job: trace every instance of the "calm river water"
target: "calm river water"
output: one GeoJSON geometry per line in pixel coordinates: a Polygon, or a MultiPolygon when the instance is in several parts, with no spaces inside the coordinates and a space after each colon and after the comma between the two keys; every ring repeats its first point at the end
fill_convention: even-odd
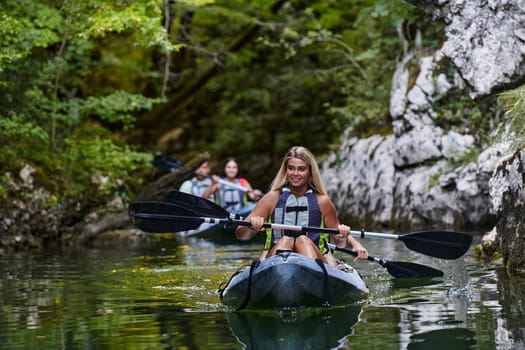
{"type": "Polygon", "coordinates": [[[220,305],[217,287],[234,272],[257,256],[260,244],[217,244],[202,240],[182,241],[174,236],[156,235],[154,240],[140,245],[128,242],[89,248],[64,248],[42,252],[21,252],[0,254],[0,349],[317,349],[525,349],[525,279],[517,277],[508,278],[502,269],[474,261],[471,249],[464,258],[453,261],[430,258],[408,250],[402,242],[382,239],[368,239],[364,241],[371,255],[394,261],[407,261],[432,266],[445,272],[445,278],[433,280],[395,280],[378,264],[371,262],[354,263],[369,286],[371,293],[366,303],[350,307],[277,312],[228,312],[220,305]]]}

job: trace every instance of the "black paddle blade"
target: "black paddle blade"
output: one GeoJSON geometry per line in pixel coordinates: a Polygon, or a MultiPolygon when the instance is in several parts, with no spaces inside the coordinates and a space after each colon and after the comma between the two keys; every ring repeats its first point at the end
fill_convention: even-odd
{"type": "Polygon", "coordinates": [[[160,154],[156,155],[155,155],[153,162],[153,165],[158,168],[162,170],[167,172],[171,172],[179,168],[183,167],[183,164],[179,161],[168,156],[160,154]]]}
{"type": "Polygon", "coordinates": [[[174,204],[192,211],[194,215],[206,217],[219,218],[228,218],[230,215],[230,213],[220,206],[213,202],[204,198],[189,194],[184,192],[178,191],[170,191],[163,200],[165,202],[172,203],[174,204]]]}
{"type": "Polygon", "coordinates": [[[199,227],[203,220],[195,216],[195,214],[188,209],[167,203],[159,202],[136,202],[131,204],[128,209],[128,214],[132,223],[145,232],[153,232],[157,233],[170,232],[177,232],[190,230],[199,227]]]}
{"type": "MultiPolygon", "coordinates": [[[[394,277],[399,278],[424,278],[443,277],[443,272],[434,268],[414,263],[404,262],[397,262],[387,261],[376,257],[368,256],[367,260],[370,261],[379,263],[382,266],[394,277]]],[[[344,252],[353,256],[357,256],[357,253],[349,249],[345,248],[339,248],[332,244],[329,244],[330,249],[335,249],[344,252]]]]}
{"type": "Polygon", "coordinates": [[[409,249],[422,253],[426,255],[444,259],[448,259],[452,260],[460,257],[466,253],[470,246],[473,238],[471,235],[450,231],[423,231],[402,235],[400,235],[398,239],[404,242],[409,249]]]}
{"type": "Polygon", "coordinates": [[[393,276],[397,278],[424,278],[443,277],[443,272],[434,268],[427,266],[413,263],[405,262],[399,262],[383,261],[379,263],[388,270],[388,272],[393,276]]]}

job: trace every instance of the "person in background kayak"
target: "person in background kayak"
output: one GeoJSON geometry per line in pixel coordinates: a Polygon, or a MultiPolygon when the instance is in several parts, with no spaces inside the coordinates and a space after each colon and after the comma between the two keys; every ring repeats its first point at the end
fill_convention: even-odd
{"type": "Polygon", "coordinates": [[[180,191],[211,200],[211,201],[215,201],[215,194],[214,196],[215,189],[214,185],[215,183],[209,175],[211,168],[208,158],[205,158],[198,166],[195,172],[195,176],[192,178],[183,182],[180,187],[180,191]]]}
{"type": "Polygon", "coordinates": [[[246,216],[252,211],[255,206],[255,202],[259,200],[262,196],[262,192],[257,189],[253,189],[248,180],[240,176],[240,170],[239,165],[236,159],[230,156],[225,162],[223,166],[222,179],[238,187],[229,186],[223,182],[224,183],[219,183],[219,177],[213,176],[214,183],[212,190],[215,194],[217,203],[231,213],[238,214],[242,216],[246,216]],[[242,186],[245,190],[239,189],[238,186],[242,186]]]}
{"type": "MultiPolygon", "coordinates": [[[[357,253],[356,259],[363,260],[368,258],[368,252],[357,240],[349,235],[351,227],[339,223],[334,205],[326,193],[315,158],[309,150],[301,146],[294,146],[286,154],[278,172],[272,183],[271,189],[257,204],[246,220],[250,221],[252,227],[238,226],[235,233],[238,240],[248,240],[252,238],[263,229],[263,225],[268,219],[271,223],[280,224],[333,228],[337,228],[339,233],[331,236],[333,240],[346,240],[352,250],[357,253]]],[[[288,231],[276,229],[268,229],[266,242],[260,257],[262,260],[275,254],[277,250],[290,250],[315,259],[320,259],[324,262],[336,266],[337,262],[326,245],[330,235],[322,233],[288,231]]]]}

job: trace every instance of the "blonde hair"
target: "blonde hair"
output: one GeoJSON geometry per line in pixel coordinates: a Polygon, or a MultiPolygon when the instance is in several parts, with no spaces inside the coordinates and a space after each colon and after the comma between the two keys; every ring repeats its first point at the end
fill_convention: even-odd
{"type": "Polygon", "coordinates": [[[316,161],[313,155],[307,148],[300,146],[293,146],[286,154],[283,159],[282,163],[278,172],[273,181],[272,180],[271,190],[275,190],[279,189],[286,184],[286,180],[287,164],[289,159],[294,158],[300,159],[308,165],[310,169],[310,174],[309,185],[311,186],[320,194],[326,195],[326,191],[320,175],[320,172],[316,161]]]}

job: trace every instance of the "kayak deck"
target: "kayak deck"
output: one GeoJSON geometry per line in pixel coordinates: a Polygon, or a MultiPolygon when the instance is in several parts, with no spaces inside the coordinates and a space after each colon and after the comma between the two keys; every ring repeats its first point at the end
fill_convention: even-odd
{"type": "Polygon", "coordinates": [[[355,304],[368,295],[368,289],[357,271],[349,266],[347,272],[325,264],[319,264],[316,260],[296,253],[285,251],[259,262],[255,262],[248,268],[233,275],[228,283],[221,291],[220,297],[223,304],[236,309],[251,308],[276,308],[309,306],[316,307],[355,304]]]}

